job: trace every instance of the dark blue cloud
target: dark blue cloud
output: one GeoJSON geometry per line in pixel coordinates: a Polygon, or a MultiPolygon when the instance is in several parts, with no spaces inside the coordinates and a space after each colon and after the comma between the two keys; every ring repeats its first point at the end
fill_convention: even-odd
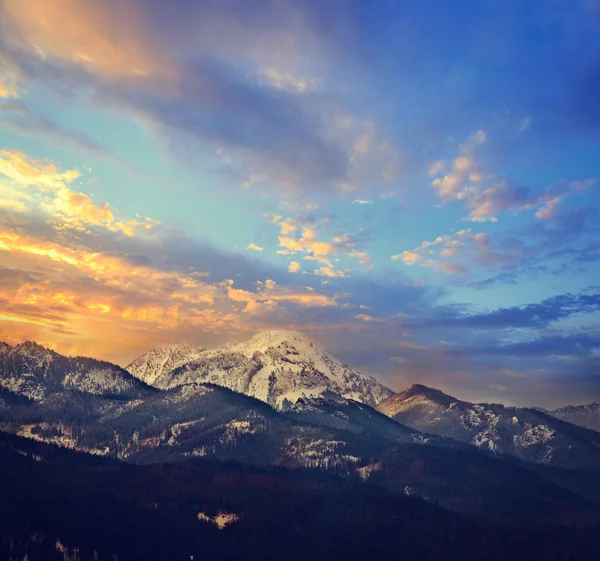
{"type": "Polygon", "coordinates": [[[571,357],[582,357],[591,353],[600,347],[600,336],[576,334],[561,336],[557,335],[540,337],[529,340],[516,342],[508,344],[494,344],[466,347],[448,351],[448,355],[463,356],[497,356],[523,358],[546,358],[554,356],[571,357]]]}
{"type": "Polygon", "coordinates": [[[437,328],[453,328],[502,330],[507,329],[538,329],[546,327],[553,323],[576,315],[593,313],[600,310],[600,291],[591,293],[563,294],[548,298],[540,302],[520,307],[506,307],[482,313],[470,313],[469,307],[459,306],[448,306],[434,309],[433,315],[421,318],[413,318],[405,322],[411,327],[420,329],[437,328]]]}

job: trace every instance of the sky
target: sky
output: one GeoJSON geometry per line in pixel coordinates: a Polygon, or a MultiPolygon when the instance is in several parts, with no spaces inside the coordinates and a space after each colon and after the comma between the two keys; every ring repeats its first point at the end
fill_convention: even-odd
{"type": "Polygon", "coordinates": [[[303,331],[339,358],[397,390],[418,381],[467,399],[549,407],[600,400],[600,3],[596,0],[422,0],[417,2],[390,0],[119,0],[0,0],[0,339],[12,344],[33,339],[61,353],[100,357],[123,365],[154,346],[184,342],[210,347],[245,339],[266,328],[303,331]]]}

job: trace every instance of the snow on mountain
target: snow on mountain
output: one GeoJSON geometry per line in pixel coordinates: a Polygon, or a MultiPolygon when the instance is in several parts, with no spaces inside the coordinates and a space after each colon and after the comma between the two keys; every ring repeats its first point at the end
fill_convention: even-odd
{"type": "Polygon", "coordinates": [[[562,420],[582,427],[600,432],[600,401],[595,402],[590,404],[577,406],[569,406],[551,411],[550,414],[555,417],[562,420]]]}
{"type": "Polygon", "coordinates": [[[340,396],[373,406],[391,395],[392,391],[379,383],[373,378],[362,374],[342,363],[327,353],[301,333],[281,330],[263,332],[242,343],[229,344],[220,348],[203,352],[197,359],[156,377],[153,382],[154,386],[163,389],[171,388],[188,383],[211,383],[223,386],[266,402],[278,409],[284,409],[295,403],[300,398],[326,398],[330,396],[340,396]]]}
{"type": "Polygon", "coordinates": [[[471,444],[482,450],[500,454],[512,454],[524,460],[570,468],[593,465],[600,466],[600,435],[593,432],[559,420],[541,411],[533,409],[508,407],[497,404],[475,404],[459,400],[438,390],[419,385],[416,385],[381,402],[377,407],[379,411],[408,426],[425,433],[448,437],[460,442],[471,444]]]}
{"type": "Polygon", "coordinates": [[[16,404],[6,410],[0,409],[0,428],[15,434],[90,453],[110,456],[136,463],[152,463],[169,462],[201,457],[255,464],[274,464],[292,467],[328,467],[354,465],[363,457],[375,457],[399,441],[418,442],[411,431],[398,425],[396,437],[375,427],[361,433],[319,424],[306,423],[285,412],[278,412],[263,402],[220,386],[199,384],[188,384],[164,391],[151,391],[142,399],[127,399],[65,391],[50,395],[41,402],[16,404]]]}
{"type": "Polygon", "coordinates": [[[102,395],[118,395],[129,396],[138,395],[149,388],[120,367],[110,363],[83,357],[68,357],[61,355],[34,342],[29,341],[12,347],[3,343],[0,355],[0,387],[14,393],[36,401],[41,401],[51,394],[67,390],[73,390],[102,395]]]}
{"type": "Polygon", "coordinates": [[[132,375],[150,385],[153,385],[157,378],[185,364],[193,361],[199,358],[205,349],[198,347],[183,343],[185,344],[175,344],[153,349],[131,362],[126,368],[132,375]]]}
{"type": "Polygon", "coordinates": [[[421,443],[423,439],[422,435],[416,431],[394,420],[365,404],[343,398],[328,399],[316,398],[300,398],[296,403],[286,410],[285,414],[299,422],[328,427],[373,437],[382,438],[392,442],[421,443]]]}

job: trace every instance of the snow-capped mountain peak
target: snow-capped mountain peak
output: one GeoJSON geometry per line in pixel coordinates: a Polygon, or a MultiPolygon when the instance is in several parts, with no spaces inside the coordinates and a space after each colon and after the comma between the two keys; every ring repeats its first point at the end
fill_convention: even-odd
{"type": "Polygon", "coordinates": [[[250,339],[242,343],[232,344],[226,345],[225,348],[233,350],[247,356],[251,356],[256,352],[265,352],[269,349],[278,347],[282,345],[293,346],[300,350],[304,351],[315,348],[315,344],[305,335],[301,332],[288,330],[268,330],[255,335],[250,339]]]}
{"type": "Polygon", "coordinates": [[[203,348],[191,345],[186,343],[180,344],[173,344],[153,349],[131,362],[126,368],[132,375],[150,385],[153,385],[159,377],[185,364],[193,361],[199,358],[204,351],[203,348]]]}
{"type": "MultiPolygon", "coordinates": [[[[374,378],[364,375],[343,364],[318,346],[305,335],[295,331],[271,330],[257,334],[246,342],[228,344],[218,349],[201,352],[195,360],[188,360],[167,372],[166,362],[159,372],[152,371],[150,376],[141,377],[148,362],[145,355],[127,367],[134,375],[159,388],[166,389],[193,382],[210,383],[223,386],[266,402],[277,408],[284,408],[294,403],[300,398],[339,396],[374,405],[392,394],[391,390],[378,383],[374,378]]],[[[163,365],[164,355],[159,354],[159,364],[163,365]]]]}

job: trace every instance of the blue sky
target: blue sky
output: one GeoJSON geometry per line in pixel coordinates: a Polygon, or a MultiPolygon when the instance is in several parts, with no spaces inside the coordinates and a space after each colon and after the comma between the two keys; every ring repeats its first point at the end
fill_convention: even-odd
{"type": "Polygon", "coordinates": [[[341,358],[399,390],[412,382],[427,383],[466,398],[548,406],[600,399],[600,290],[598,197],[600,163],[600,4],[594,0],[412,2],[341,0],[172,1],[128,0],[110,6],[98,0],[0,1],[0,340],[35,339],[62,352],[100,356],[123,364],[153,346],[182,340],[209,346],[244,338],[264,328],[304,330],[341,358]]]}

